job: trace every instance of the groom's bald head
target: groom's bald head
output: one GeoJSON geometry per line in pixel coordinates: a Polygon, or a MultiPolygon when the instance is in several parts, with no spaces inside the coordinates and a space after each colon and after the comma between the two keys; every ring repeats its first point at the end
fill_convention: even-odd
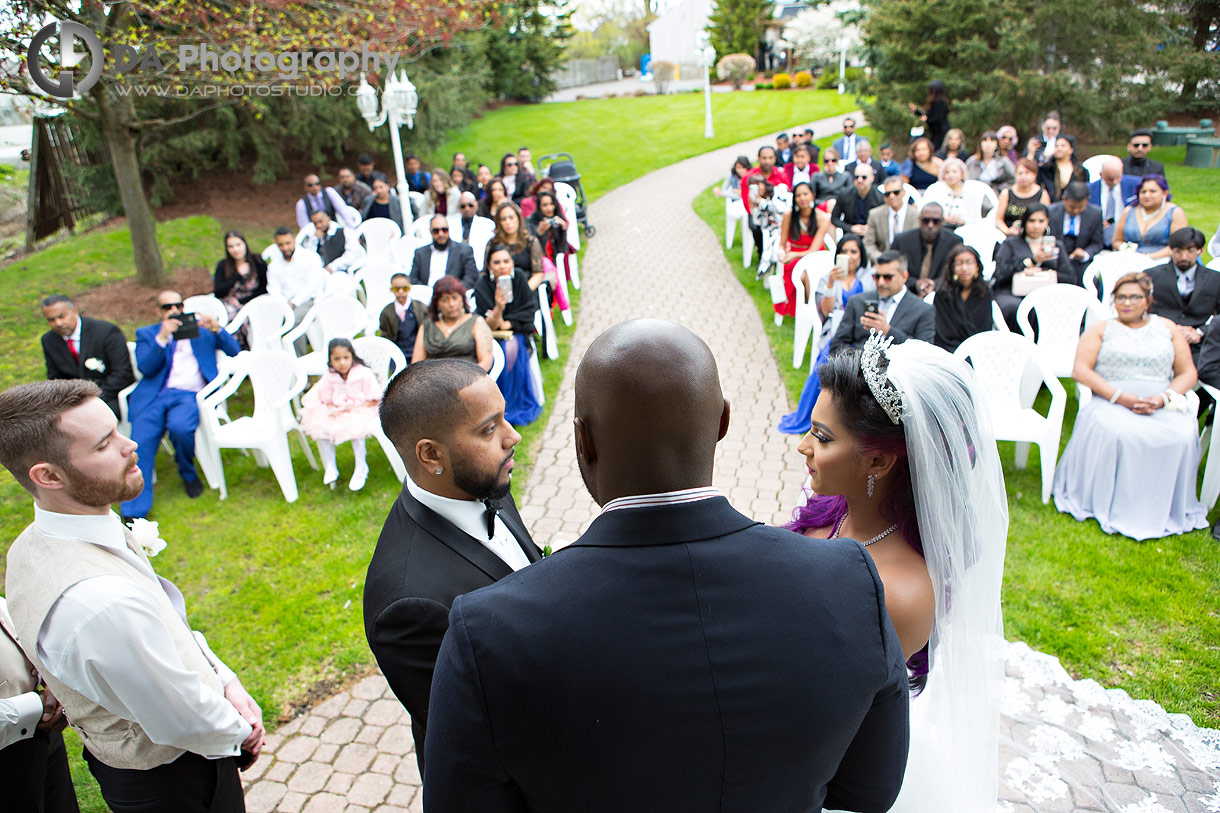
{"type": "Polygon", "coordinates": [[[576,375],[575,429],[578,459],[585,483],[595,501],[602,504],[621,496],[663,492],[711,485],[715,446],[727,431],[730,410],[722,394],[716,362],[708,346],[690,330],[670,321],[644,319],[619,323],[596,338],[583,357],[576,375]]]}

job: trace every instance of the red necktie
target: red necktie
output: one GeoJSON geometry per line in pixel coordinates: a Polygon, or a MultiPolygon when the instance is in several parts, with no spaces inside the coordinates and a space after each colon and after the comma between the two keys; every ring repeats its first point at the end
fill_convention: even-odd
{"type": "Polygon", "coordinates": [[[79,362],[79,352],[76,340],[72,338],[68,338],[67,341],[69,349],[75,361],[79,362]]]}

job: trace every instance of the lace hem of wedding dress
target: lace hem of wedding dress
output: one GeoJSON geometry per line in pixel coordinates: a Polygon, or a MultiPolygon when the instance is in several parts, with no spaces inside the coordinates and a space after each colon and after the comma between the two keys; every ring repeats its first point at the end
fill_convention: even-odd
{"type": "Polygon", "coordinates": [[[1054,656],[1038,652],[1016,641],[1006,646],[1006,676],[1002,701],[999,812],[1012,813],[1093,810],[1120,813],[1220,813],[1220,731],[1197,727],[1187,715],[1168,713],[1154,701],[1133,699],[1122,689],[1105,689],[1094,680],[1073,680],[1054,656]]]}

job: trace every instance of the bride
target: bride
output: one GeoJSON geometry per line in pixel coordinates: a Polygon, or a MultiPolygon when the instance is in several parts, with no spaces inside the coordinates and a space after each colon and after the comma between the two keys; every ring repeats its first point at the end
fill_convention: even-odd
{"type": "Polygon", "coordinates": [[[988,418],[973,397],[974,375],[963,361],[932,345],[914,340],[895,346],[875,334],[860,351],[850,350],[832,358],[818,370],[823,389],[812,411],[812,429],[798,447],[807,460],[812,492],[806,504],[795,511],[791,529],[817,539],[844,537],[860,541],[872,558],[885,589],[886,604],[906,656],[912,694],[909,756],[903,787],[893,811],[978,813],[996,807],[998,766],[998,711],[1003,679],[1000,595],[1008,519],[1007,503],[996,446],[988,418]]]}

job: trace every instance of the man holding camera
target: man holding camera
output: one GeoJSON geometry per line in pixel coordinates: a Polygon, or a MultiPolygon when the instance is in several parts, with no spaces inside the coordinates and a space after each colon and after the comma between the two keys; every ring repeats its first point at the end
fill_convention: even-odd
{"type": "Polygon", "coordinates": [[[194,464],[195,433],[199,420],[195,394],[219,374],[215,357],[218,350],[231,357],[240,352],[238,342],[209,315],[184,313],[183,299],[177,292],[163,291],[157,299],[161,322],[136,330],[136,362],[142,378],[128,399],[128,413],[132,426],[131,439],[137,443],[138,464],[144,479],[143,489],[136,498],[121,503],[123,521],[146,516],[151,508],[155,458],[162,438],[167,432],[175,451],[175,459],[189,497],[197,498],[204,490],[194,464]]]}

